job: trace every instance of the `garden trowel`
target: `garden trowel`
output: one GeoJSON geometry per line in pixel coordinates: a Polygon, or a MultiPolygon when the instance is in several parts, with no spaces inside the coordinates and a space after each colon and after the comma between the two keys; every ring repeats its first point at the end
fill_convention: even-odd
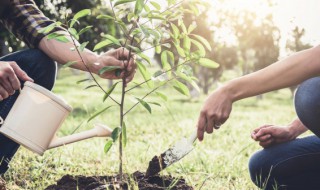
{"type": "Polygon", "coordinates": [[[176,143],[170,148],[164,152],[159,156],[154,156],[150,162],[149,161],[149,166],[146,173],[146,176],[152,176],[158,173],[172,164],[178,161],[188,154],[192,149],[193,151],[193,144],[194,142],[197,138],[197,131],[195,131],[188,139],[184,138],[179,141],[176,143]]]}

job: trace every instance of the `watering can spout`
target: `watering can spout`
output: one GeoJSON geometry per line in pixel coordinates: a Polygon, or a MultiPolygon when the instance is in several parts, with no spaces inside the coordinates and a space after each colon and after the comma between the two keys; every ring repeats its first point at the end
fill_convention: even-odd
{"type": "Polygon", "coordinates": [[[62,137],[54,137],[51,142],[48,148],[49,149],[57,147],[68,144],[79,141],[94,137],[110,137],[112,133],[112,130],[108,127],[102,124],[95,124],[95,126],[94,128],[87,131],[82,132],[68,136],[62,137]]]}

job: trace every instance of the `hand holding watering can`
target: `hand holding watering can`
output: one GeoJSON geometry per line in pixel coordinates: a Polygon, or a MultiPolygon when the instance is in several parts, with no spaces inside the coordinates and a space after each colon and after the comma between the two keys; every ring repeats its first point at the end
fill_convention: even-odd
{"type": "Polygon", "coordinates": [[[93,129],[68,136],[62,137],[60,138],[56,137],[56,132],[60,127],[64,120],[71,111],[73,109],[64,100],[48,90],[34,83],[26,81],[19,96],[4,122],[0,116],[0,124],[3,124],[0,129],[0,133],[2,133],[8,137],[32,151],[40,155],[42,155],[48,149],[75,142],[93,137],[102,137],[111,136],[112,130],[106,126],[97,123],[93,129]]]}

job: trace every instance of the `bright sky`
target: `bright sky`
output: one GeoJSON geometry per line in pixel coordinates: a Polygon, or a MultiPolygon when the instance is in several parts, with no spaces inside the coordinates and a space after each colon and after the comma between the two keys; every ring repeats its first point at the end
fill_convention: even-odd
{"type": "MultiPolygon", "coordinates": [[[[276,5],[272,8],[267,8],[267,0],[226,0],[222,3],[218,3],[218,0],[211,0],[213,6],[220,6],[228,9],[245,10],[255,11],[259,15],[263,15],[269,12],[273,13],[275,23],[279,28],[281,32],[281,41],[280,39],[281,55],[285,55],[285,46],[287,38],[292,30],[295,26],[299,26],[301,28],[305,28],[306,33],[303,39],[304,42],[314,45],[320,44],[320,0],[279,0],[275,1],[276,5]]],[[[222,31],[225,35],[228,32],[222,31]]],[[[230,37],[229,35],[229,40],[233,40],[230,37]]]]}

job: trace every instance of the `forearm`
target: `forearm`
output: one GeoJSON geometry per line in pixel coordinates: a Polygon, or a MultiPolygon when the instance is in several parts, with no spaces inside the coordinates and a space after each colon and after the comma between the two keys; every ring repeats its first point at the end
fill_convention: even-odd
{"type": "MultiPolygon", "coordinates": [[[[73,63],[71,67],[77,69],[85,71],[87,71],[85,64],[88,66],[92,65],[97,59],[97,55],[93,52],[87,49],[85,49],[81,52],[76,50],[75,46],[71,38],[67,32],[61,32],[64,33],[67,38],[69,38],[69,42],[65,43],[66,42],[60,42],[54,39],[52,39],[48,40],[46,36],[40,41],[39,45],[39,49],[40,49],[47,54],[47,55],[60,64],[65,64],[68,62],[73,61],[78,62],[74,64],[73,63]],[[80,52],[81,56],[80,58],[79,54],[80,52]]],[[[97,72],[95,71],[90,71],[95,73],[97,72]]],[[[79,43],[76,40],[75,43],[79,43]]]]}
{"type": "Polygon", "coordinates": [[[236,101],[245,98],[261,94],[267,92],[291,86],[296,85],[309,78],[316,76],[320,74],[320,46],[303,51],[299,52],[283,60],[277,62],[263,69],[245,76],[235,79],[229,82],[223,87],[228,93],[231,97],[233,101],[236,101]]]}

